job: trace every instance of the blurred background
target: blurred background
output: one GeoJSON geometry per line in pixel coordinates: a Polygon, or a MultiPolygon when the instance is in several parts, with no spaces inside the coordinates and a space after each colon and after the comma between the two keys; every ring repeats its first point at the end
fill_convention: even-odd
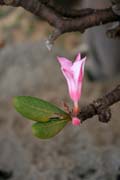
{"type": "MultiPolygon", "coordinates": [[[[63,102],[67,102],[72,107],[69,97],[65,80],[61,73],[59,65],[56,59],[57,55],[66,57],[72,61],[79,51],[84,55],[87,55],[87,64],[85,70],[85,75],[80,106],[87,104],[111,90],[120,82],[120,78],[119,74],[120,70],[120,42],[117,40],[110,40],[105,35],[106,26],[91,29],[86,32],[84,36],[79,33],[69,33],[62,36],[56,41],[52,51],[49,52],[45,45],[45,41],[53,29],[46,22],[32,15],[21,8],[0,7],[0,180],[50,180],[120,180],[120,103],[116,104],[112,107],[112,119],[108,124],[100,123],[96,117],[89,119],[79,127],[75,127],[69,125],[55,137],[49,140],[42,140],[33,136],[31,129],[32,122],[20,116],[13,107],[12,100],[15,95],[25,95],[34,96],[51,102],[63,108],[63,102]]],[[[93,4],[98,7],[109,6],[109,1],[106,5],[103,0],[98,4],[93,4]]],[[[90,2],[86,2],[85,6],[90,6],[90,2]]]]}

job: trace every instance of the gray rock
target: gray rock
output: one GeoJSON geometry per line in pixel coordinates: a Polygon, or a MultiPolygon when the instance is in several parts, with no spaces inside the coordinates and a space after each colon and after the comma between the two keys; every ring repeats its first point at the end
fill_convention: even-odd
{"type": "MultiPolygon", "coordinates": [[[[27,158],[28,155],[26,151],[22,147],[19,142],[14,136],[10,134],[12,133],[6,132],[6,136],[5,134],[0,134],[0,170],[3,170],[7,172],[11,172],[11,178],[9,179],[16,180],[21,180],[21,179],[25,180],[29,172],[30,166],[29,158],[27,158]]],[[[0,178],[2,178],[1,176],[0,178]]]]}

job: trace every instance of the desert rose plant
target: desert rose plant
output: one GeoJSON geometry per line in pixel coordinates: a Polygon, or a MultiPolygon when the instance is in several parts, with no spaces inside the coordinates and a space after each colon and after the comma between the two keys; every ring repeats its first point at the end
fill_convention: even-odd
{"type": "Polygon", "coordinates": [[[22,115],[28,119],[32,120],[35,122],[32,126],[32,128],[33,134],[39,138],[45,139],[50,138],[54,136],[60,132],[68,123],[68,122],[72,121],[72,124],[76,126],[80,125],[80,120],[77,116],[79,112],[79,107],[78,103],[80,99],[81,95],[82,86],[84,73],[84,69],[86,58],[81,58],[80,52],[76,57],[74,62],[71,61],[63,57],[57,57],[58,62],[60,63],[62,72],[65,77],[67,81],[70,98],[72,99],[74,105],[73,108],[72,112],[66,112],[52,104],[46,101],[34,97],[26,96],[18,96],[14,98],[14,105],[17,111],[22,114],[22,115]]]}
{"type": "Polygon", "coordinates": [[[79,107],[78,103],[80,99],[81,95],[82,86],[84,73],[84,69],[86,58],[85,56],[82,60],[81,57],[80,53],[78,53],[78,55],[76,57],[75,61],[72,63],[73,62],[63,57],[57,57],[58,60],[61,66],[61,70],[63,74],[67,81],[69,94],[74,104],[73,110],[73,114],[71,115],[73,115],[72,120],[73,125],[79,125],[80,123],[80,119],[76,117],[79,112],[79,107]]]}

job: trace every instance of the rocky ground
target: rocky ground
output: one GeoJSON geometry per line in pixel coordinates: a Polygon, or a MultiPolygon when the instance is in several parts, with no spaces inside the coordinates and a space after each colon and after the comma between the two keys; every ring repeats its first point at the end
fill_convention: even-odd
{"type": "MultiPolygon", "coordinates": [[[[73,127],[72,125],[68,125],[62,132],[55,137],[49,140],[42,140],[33,136],[31,130],[31,122],[20,116],[14,109],[12,103],[12,98],[17,95],[30,95],[42,98],[61,106],[63,101],[71,103],[68,96],[66,83],[60,71],[59,65],[56,60],[56,55],[65,55],[70,58],[70,55],[60,49],[54,48],[52,52],[48,52],[43,42],[39,42],[35,43],[27,43],[11,46],[7,46],[0,51],[0,180],[4,180],[9,178],[11,180],[84,180],[120,180],[120,109],[120,104],[114,105],[112,109],[113,116],[111,121],[107,124],[103,124],[97,121],[97,118],[90,119],[84,123],[79,127],[73,127]]],[[[112,81],[97,83],[89,83],[85,78],[83,90],[83,95],[81,99],[81,104],[86,104],[98,97],[111,90],[118,81],[119,83],[119,78],[117,78],[112,81]]]]}

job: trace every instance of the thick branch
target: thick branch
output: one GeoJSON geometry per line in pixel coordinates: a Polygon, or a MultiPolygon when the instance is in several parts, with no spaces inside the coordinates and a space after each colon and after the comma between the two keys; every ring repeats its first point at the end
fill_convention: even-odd
{"type": "Polygon", "coordinates": [[[93,116],[98,115],[100,121],[104,122],[108,122],[109,121],[111,117],[111,113],[109,107],[116,103],[120,101],[120,85],[118,85],[115,89],[107,94],[101,98],[98,99],[92,103],[87,106],[83,107],[79,115],[79,117],[82,121],[82,122],[88,119],[88,118],[92,118],[93,116]]]}
{"type": "Polygon", "coordinates": [[[61,14],[48,6],[42,3],[38,0],[0,0],[0,4],[3,5],[20,6],[24,8],[34,14],[45,19],[47,21],[53,26],[61,32],[61,34],[66,32],[77,31],[84,32],[85,29],[95,26],[119,20],[119,16],[115,15],[115,14],[112,9],[113,8],[110,8],[102,10],[95,10],[89,9],[89,13],[90,11],[92,12],[87,15],[86,14],[86,9],[81,11],[83,15],[85,11],[85,16],[84,16],[77,18],[70,18],[66,17],[66,18],[61,14]]]}
{"type": "Polygon", "coordinates": [[[57,27],[58,27],[58,21],[60,18],[59,14],[54,13],[54,11],[43,4],[38,0],[0,0],[0,5],[7,5],[17,7],[22,7],[26,10],[37,16],[42,18],[49,22],[52,26],[57,27]]]}
{"type": "Polygon", "coordinates": [[[55,11],[60,14],[64,17],[71,18],[82,17],[90,14],[94,12],[94,9],[89,8],[83,9],[85,10],[79,9],[80,10],[74,9],[70,8],[72,9],[67,8],[69,9],[63,8],[63,7],[59,5],[55,6],[56,5],[51,4],[49,0],[38,0],[40,1],[48,7],[49,7],[55,11]]]}
{"type": "Polygon", "coordinates": [[[65,21],[64,19],[63,25],[64,29],[63,27],[63,32],[67,32],[76,31],[84,32],[87,29],[91,27],[104,24],[115,21],[118,21],[118,16],[116,16],[113,12],[111,8],[107,8],[109,9],[99,10],[94,10],[94,13],[88,15],[84,17],[73,19],[69,20],[71,19],[69,19],[65,21]]]}

